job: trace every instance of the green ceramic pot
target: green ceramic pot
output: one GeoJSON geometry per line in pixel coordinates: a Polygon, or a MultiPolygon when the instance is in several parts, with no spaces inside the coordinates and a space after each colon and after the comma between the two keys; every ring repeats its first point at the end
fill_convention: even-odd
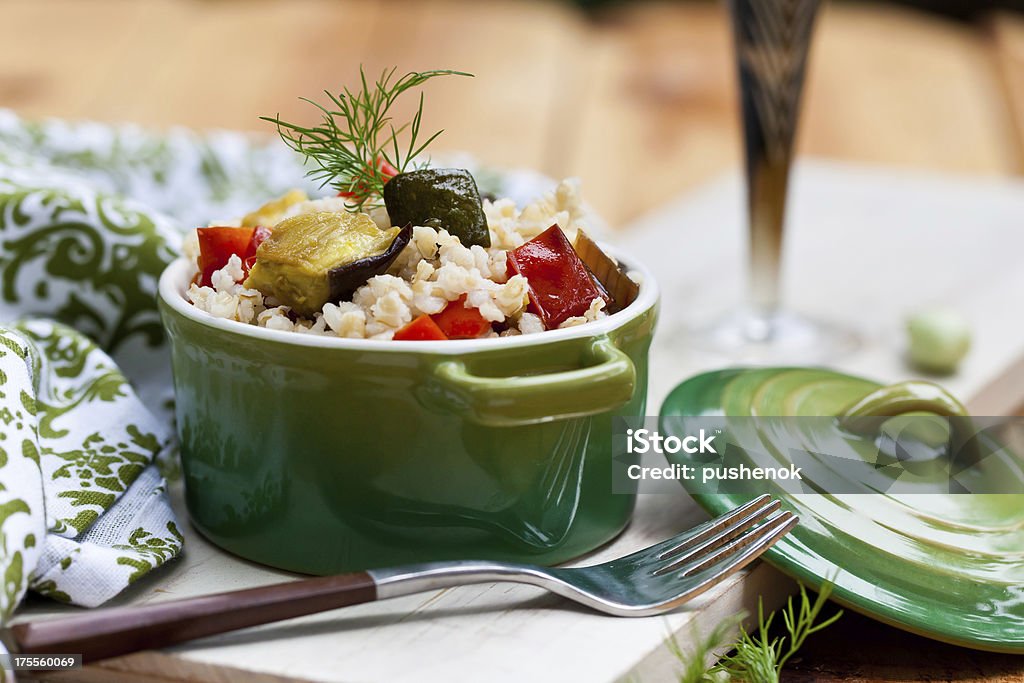
{"type": "Polygon", "coordinates": [[[576,557],[610,540],[627,525],[636,496],[611,493],[611,416],[645,414],[649,348],[656,319],[657,289],[646,271],[639,298],[626,309],[596,323],[534,335],[500,339],[404,342],[325,338],[265,329],[210,317],[183,299],[191,267],[183,259],[170,265],[160,280],[160,309],[171,344],[177,420],[189,513],[195,526],[214,543],[245,558],[284,569],[321,574],[421,561],[474,558],[554,564],[576,557]]]}

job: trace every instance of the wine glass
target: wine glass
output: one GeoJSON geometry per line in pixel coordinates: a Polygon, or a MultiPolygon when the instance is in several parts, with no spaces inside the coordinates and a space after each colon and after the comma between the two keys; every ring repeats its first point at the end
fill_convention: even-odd
{"type": "Polygon", "coordinates": [[[707,327],[696,329],[693,336],[698,346],[726,354],[748,362],[765,363],[799,362],[803,364],[825,361],[855,348],[858,342],[853,332],[783,309],[780,298],[780,280],[787,191],[810,39],[821,0],[727,0],[739,75],[742,125],[744,133],[750,268],[749,292],[746,305],[707,327]]]}

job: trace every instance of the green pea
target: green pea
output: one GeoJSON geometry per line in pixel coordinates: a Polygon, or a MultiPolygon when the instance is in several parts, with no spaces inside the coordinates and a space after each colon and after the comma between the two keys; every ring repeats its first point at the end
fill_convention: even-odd
{"type": "Polygon", "coordinates": [[[909,358],[912,364],[921,370],[938,374],[950,374],[954,372],[970,347],[970,328],[965,318],[954,310],[937,308],[918,311],[907,318],[907,329],[909,336],[909,358]]]}

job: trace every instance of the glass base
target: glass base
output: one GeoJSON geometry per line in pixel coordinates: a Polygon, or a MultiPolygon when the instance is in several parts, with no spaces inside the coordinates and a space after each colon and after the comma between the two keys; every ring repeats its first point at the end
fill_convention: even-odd
{"type": "Polygon", "coordinates": [[[828,362],[854,351],[860,344],[859,337],[852,331],[842,327],[808,318],[796,313],[780,311],[770,312],[742,310],[731,313],[709,325],[692,328],[687,335],[690,345],[696,349],[726,356],[737,362],[761,365],[814,365],[828,362]]]}

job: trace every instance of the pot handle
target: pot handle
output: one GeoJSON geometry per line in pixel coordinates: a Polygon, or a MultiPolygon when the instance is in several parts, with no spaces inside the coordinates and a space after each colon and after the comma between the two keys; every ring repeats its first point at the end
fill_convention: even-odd
{"type": "Polygon", "coordinates": [[[583,355],[583,368],[544,374],[504,377],[485,377],[472,374],[461,360],[445,360],[434,366],[434,375],[448,399],[469,418],[482,425],[500,427],[535,424],[603,413],[620,407],[632,398],[636,384],[636,371],[632,360],[605,335],[592,339],[583,355]]]}
{"type": "Polygon", "coordinates": [[[851,433],[864,434],[877,433],[883,423],[890,418],[913,412],[924,412],[947,418],[951,429],[956,452],[974,463],[978,455],[978,446],[973,438],[974,428],[965,406],[945,389],[933,383],[924,381],[907,381],[878,388],[853,403],[838,415],[840,427],[851,433]]]}
{"type": "Polygon", "coordinates": [[[878,388],[859,399],[841,412],[839,418],[842,426],[852,431],[861,431],[870,430],[888,418],[912,412],[926,412],[945,417],[967,417],[967,409],[953,396],[943,388],[933,383],[924,381],[907,381],[878,388]]]}

